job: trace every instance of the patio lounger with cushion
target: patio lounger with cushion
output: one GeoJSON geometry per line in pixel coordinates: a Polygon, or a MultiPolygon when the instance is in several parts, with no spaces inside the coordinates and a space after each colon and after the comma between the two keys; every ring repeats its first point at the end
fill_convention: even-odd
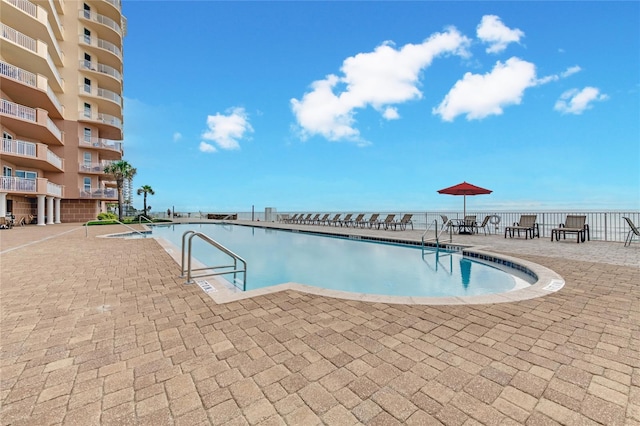
{"type": "Polygon", "coordinates": [[[567,215],[566,219],[564,224],[560,224],[558,228],[551,229],[551,241],[554,241],[554,236],[558,242],[560,238],[560,233],[566,240],[566,233],[575,233],[577,237],[577,243],[584,242],[588,238],[590,241],[589,228],[586,222],[586,215],[567,215]]]}
{"type": "Polygon", "coordinates": [[[451,220],[450,221],[446,215],[441,215],[440,214],[442,221],[441,231],[446,228],[447,230],[451,228],[453,226],[453,222],[451,220]]]}
{"type": "Polygon", "coordinates": [[[508,232],[512,239],[515,230],[520,237],[520,230],[525,231],[525,240],[530,236],[532,240],[536,235],[539,239],[539,228],[537,222],[536,224],[537,215],[521,215],[519,221],[510,226],[505,226],[505,239],[508,232]]]}
{"type": "Polygon", "coordinates": [[[631,243],[634,236],[636,236],[640,237],[640,231],[631,220],[631,219],[627,217],[623,217],[627,223],[629,225],[630,229],[625,239],[625,243],[624,246],[630,246],[631,243]]]}

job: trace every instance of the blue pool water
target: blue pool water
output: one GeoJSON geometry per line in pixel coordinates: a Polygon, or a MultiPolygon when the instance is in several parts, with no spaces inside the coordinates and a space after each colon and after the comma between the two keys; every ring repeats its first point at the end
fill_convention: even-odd
{"type": "MultiPolygon", "coordinates": [[[[212,224],[185,224],[153,226],[153,236],[163,238],[181,248],[183,232],[190,230],[203,233],[245,259],[247,263],[246,289],[250,290],[290,282],[343,291],[384,295],[437,297],[446,296],[465,296],[503,293],[523,284],[523,280],[501,270],[492,264],[464,257],[460,254],[442,251],[423,254],[420,247],[348,239],[271,229],[245,226],[212,224]]],[[[194,238],[192,252],[195,259],[207,266],[230,264],[230,258],[198,238],[194,238]]]]}

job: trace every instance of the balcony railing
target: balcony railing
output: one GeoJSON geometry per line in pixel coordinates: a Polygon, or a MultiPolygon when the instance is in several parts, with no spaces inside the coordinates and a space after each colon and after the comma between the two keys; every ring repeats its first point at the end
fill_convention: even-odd
{"type": "Polygon", "coordinates": [[[3,38],[21,46],[22,47],[35,53],[37,53],[37,41],[34,39],[2,23],[0,26],[1,33],[3,38]]]}
{"type": "Polygon", "coordinates": [[[104,49],[112,53],[120,58],[122,58],[121,52],[120,48],[112,43],[102,39],[95,39],[89,36],[81,35],[80,40],[82,43],[87,44],[92,46],[96,46],[102,49],[104,49]]]}
{"type": "Polygon", "coordinates": [[[83,18],[99,23],[108,27],[112,29],[119,34],[123,34],[121,28],[115,21],[108,17],[97,13],[86,10],[79,10],[79,17],[83,18]]]}
{"type": "Polygon", "coordinates": [[[122,153],[122,142],[99,138],[93,138],[90,140],[81,140],[80,145],[93,147],[96,148],[113,150],[122,153]]]}
{"type": "Polygon", "coordinates": [[[37,87],[37,78],[36,74],[30,72],[23,69],[7,63],[3,61],[0,61],[0,74],[18,81],[28,86],[37,87]]]}
{"type": "Polygon", "coordinates": [[[56,166],[60,169],[64,168],[63,167],[63,161],[60,157],[55,154],[50,150],[47,150],[47,160],[52,164],[56,166]]]}
{"type": "Polygon", "coordinates": [[[103,160],[99,163],[79,163],[79,171],[86,173],[104,173],[104,169],[108,166],[115,162],[114,160],[103,160]]]}
{"type": "Polygon", "coordinates": [[[9,101],[3,98],[0,103],[0,112],[4,114],[11,115],[29,121],[36,122],[36,109],[32,108],[9,101]]]}
{"type": "Polygon", "coordinates": [[[116,93],[107,89],[97,88],[97,90],[94,90],[91,85],[83,84],[85,85],[81,85],[80,90],[91,95],[99,97],[110,100],[117,103],[121,106],[121,97],[116,93]]]}
{"type": "Polygon", "coordinates": [[[37,193],[37,180],[17,177],[7,176],[2,176],[0,179],[0,189],[4,191],[10,191],[32,193],[37,193]]]}
{"type": "Polygon", "coordinates": [[[48,116],[47,119],[47,127],[51,132],[53,134],[61,141],[63,140],[62,133],[62,132],[48,116]]]}
{"type": "Polygon", "coordinates": [[[3,138],[2,143],[2,152],[6,154],[11,154],[24,156],[31,157],[37,157],[37,148],[35,143],[18,140],[13,139],[3,138]]]}
{"type": "Polygon", "coordinates": [[[37,6],[29,1],[25,0],[4,0],[6,1],[29,15],[37,19],[37,6]]]}
{"type": "Polygon", "coordinates": [[[62,186],[51,182],[47,182],[47,194],[55,196],[62,197],[62,186]]]}
{"type": "Polygon", "coordinates": [[[49,149],[45,144],[39,144],[15,139],[3,138],[0,152],[7,154],[12,154],[36,159],[38,157],[38,151],[44,149],[46,150],[46,160],[51,164],[55,166],[59,169],[63,169],[63,160],[49,149]]]}
{"type": "Polygon", "coordinates": [[[84,188],[80,188],[80,198],[106,199],[117,199],[117,194],[116,189],[112,188],[92,188],[88,189],[84,188]]]}
{"type": "Polygon", "coordinates": [[[106,74],[111,76],[118,80],[122,80],[122,76],[120,72],[114,68],[110,66],[104,64],[98,63],[97,64],[90,61],[84,60],[80,60],[80,68],[81,68],[106,74]]]}

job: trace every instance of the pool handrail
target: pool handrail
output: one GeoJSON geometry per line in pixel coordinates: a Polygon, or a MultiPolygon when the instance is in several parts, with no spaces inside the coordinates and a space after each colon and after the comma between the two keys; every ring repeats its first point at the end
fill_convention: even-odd
{"type": "MultiPolygon", "coordinates": [[[[132,231],[140,235],[145,235],[145,233],[139,231],[115,219],[109,219],[110,222],[115,222],[126,227],[132,231]]],[[[98,222],[95,220],[90,220],[83,225],[85,228],[85,237],[88,237],[88,224],[94,222],[98,222]]]]}
{"type": "Polygon", "coordinates": [[[237,287],[237,273],[244,273],[244,278],[242,281],[242,291],[246,291],[247,271],[247,264],[244,259],[203,233],[190,230],[183,232],[182,241],[182,273],[181,277],[184,277],[185,269],[185,240],[188,235],[187,248],[187,253],[186,284],[191,284],[195,282],[195,278],[200,278],[210,276],[233,274],[234,278],[232,284],[237,287]],[[192,241],[195,236],[199,238],[223,252],[233,258],[233,265],[206,266],[201,268],[192,268],[192,241]],[[213,271],[223,268],[232,268],[234,269],[218,272],[214,272],[197,275],[192,275],[192,272],[206,270],[213,271]],[[238,269],[238,260],[243,264],[243,268],[238,269]]]}
{"type": "Polygon", "coordinates": [[[139,222],[140,225],[141,223],[143,218],[148,222],[153,224],[153,221],[144,215],[140,215],[138,216],[139,222]]]}
{"type": "Polygon", "coordinates": [[[442,229],[438,230],[438,220],[434,218],[434,221],[428,225],[426,229],[423,233],[421,237],[422,247],[424,253],[425,241],[436,241],[436,248],[439,248],[440,243],[440,238],[443,232],[448,229],[449,231],[449,242],[452,243],[452,226],[444,226],[444,225],[453,223],[449,218],[448,222],[444,223],[442,229]],[[431,238],[425,239],[426,234],[428,233],[433,224],[434,228],[434,231],[436,235],[435,238],[431,238]]]}

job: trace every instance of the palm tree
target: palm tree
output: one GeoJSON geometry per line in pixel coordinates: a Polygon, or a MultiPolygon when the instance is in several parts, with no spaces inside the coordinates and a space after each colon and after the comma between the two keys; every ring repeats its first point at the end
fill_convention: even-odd
{"type": "Polygon", "coordinates": [[[154,195],[155,193],[153,189],[148,185],[143,185],[143,186],[137,189],[137,195],[141,195],[144,194],[144,200],[143,198],[144,206],[144,214],[146,217],[147,213],[147,194],[154,195]]]}
{"type": "Polygon", "coordinates": [[[118,201],[119,221],[123,221],[122,211],[123,201],[123,188],[125,180],[131,180],[136,174],[137,170],[126,161],[120,160],[107,165],[104,169],[104,173],[110,175],[114,176],[117,185],[118,201]]]}

